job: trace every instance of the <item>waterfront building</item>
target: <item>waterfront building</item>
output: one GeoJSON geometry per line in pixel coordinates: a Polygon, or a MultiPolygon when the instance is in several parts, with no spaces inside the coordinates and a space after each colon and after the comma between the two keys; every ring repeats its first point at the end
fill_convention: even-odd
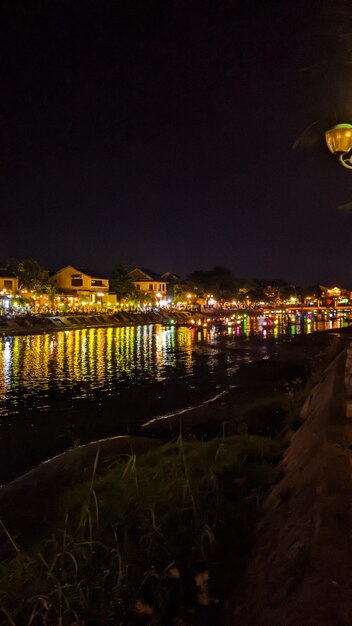
{"type": "Polygon", "coordinates": [[[128,275],[136,289],[146,295],[154,297],[156,302],[162,304],[166,303],[167,299],[167,288],[168,282],[160,275],[146,269],[136,267],[128,273],[128,275]]]}
{"type": "Polygon", "coordinates": [[[162,281],[166,281],[167,287],[167,297],[172,300],[174,300],[177,293],[177,291],[181,284],[181,278],[178,274],[170,272],[166,272],[162,274],[161,273],[161,277],[162,281]]]}
{"type": "Polygon", "coordinates": [[[79,268],[69,265],[61,269],[51,276],[49,280],[56,290],[57,294],[66,296],[74,300],[84,306],[103,306],[112,307],[116,305],[116,294],[109,293],[109,279],[94,271],[83,268],[79,268]]]}
{"type": "Polygon", "coordinates": [[[14,295],[18,290],[18,278],[6,268],[0,268],[0,295],[4,296],[9,295],[14,295]]]}

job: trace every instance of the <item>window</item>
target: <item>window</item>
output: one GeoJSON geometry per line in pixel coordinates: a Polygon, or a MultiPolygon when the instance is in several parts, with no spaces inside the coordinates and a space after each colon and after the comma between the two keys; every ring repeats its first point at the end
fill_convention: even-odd
{"type": "Polygon", "coordinates": [[[153,284],[149,284],[149,291],[153,291],[153,284]]]}
{"type": "Polygon", "coordinates": [[[74,287],[78,287],[83,285],[83,281],[82,278],[72,278],[71,281],[71,285],[74,287]]]}
{"type": "Polygon", "coordinates": [[[139,290],[140,290],[141,287],[140,284],[136,284],[136,289],[139,290]]]}
{"type": "Polygon", "coordinates": [[[103,286],[103,282],[102,280],[92,279],[91,281],[91,285],[94,286],[103,286]]]}
{"type": "Polygon", "coordinates": [[[11,280],[6,280],[5,278],[4,283],[4,289],[11,289],[12,291],[13,287],[13,281],[11,280]]]}

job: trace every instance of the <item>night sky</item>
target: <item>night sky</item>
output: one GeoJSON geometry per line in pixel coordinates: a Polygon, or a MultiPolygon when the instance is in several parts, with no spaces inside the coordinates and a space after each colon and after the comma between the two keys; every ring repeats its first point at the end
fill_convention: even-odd
{"type": "Polygon", "coordinates": [[[350,2],[242,0],[235,1],[127,0],[0,0],[0,151],[1,261],[12,256],[37,258],[49,271],[70,263],[108,273],[117,262],[185,275],[190,271],[224,265],[241,278],[279,278],[306,285],[314,283],[352,285],[352,214],[337,210],[338,206],[352,201],[352,173],[341,167],[324,146],[322,130],[335,122],[352,122],[351,76],[346,75],[342,33],[352,31],[346,15],[350,2]],[[291,149],[303,129],[317,120],[318,141],[311,148],[291,149]],[[351,119],[337,119],[337,111],[349,110],[351,119]]]}

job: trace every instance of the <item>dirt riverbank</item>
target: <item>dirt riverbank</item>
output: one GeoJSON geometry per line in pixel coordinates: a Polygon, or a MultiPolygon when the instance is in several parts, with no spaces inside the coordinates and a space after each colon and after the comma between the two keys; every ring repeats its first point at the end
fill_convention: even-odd
{"type": "Polygon", "coordinates": [[[238,431],[271,436],[278,436],[284,425],[287,414],[295,400],[295,394],[303,388],[308,377],[313,369],[320,366],[328,347],[350,333],[350,329],[346,328],[338,331],[328,331],[307,335],[298,335],[288,340],[275,343],[275,351],[271,357],[263,360],[241,365],[233,378],[233,387],[226,392],[203,404],[170,414],[154,418],[142,425],[143,431],[161,438],[177,436],[181,432],[195,434],[199,436],[209,436],[219,434],[221,427],[234,432],[238,431]]]}
{"type": "Polygon", "coordinates": [[[257,529],[247,570],[239,587],[233,595],[228,612],[226,626],[254,626],[349,626],[352,622],[352,555],[350,535],[352,491],[351,463],[352,459],[352,422],[346,416],[346,392],[344,383],[346,354],[343,350],[327,368],[305,402],[300,415],[305,422],[294,435],[283,460],[284,477],[270,492],[265,502],[262,519],[257,529]]]}

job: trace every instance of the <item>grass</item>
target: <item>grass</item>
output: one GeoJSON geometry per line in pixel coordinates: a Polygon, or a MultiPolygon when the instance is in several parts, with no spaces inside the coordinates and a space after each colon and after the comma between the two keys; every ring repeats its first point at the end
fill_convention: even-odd
{"type": "MultiPolygon", "coordinates": [[[[162,581],[164,568],[174,559],[181,568],[190,570],[200,561],[208,565],[222,585],[221,574],[224,570],[235,572],[229,584],[237,577],[246,556],[258,502],[275,478],[277,462],[281,455],[281,445],[267,438],[245,435],[237,435],[204,442],[194,441],[170,443],[137,458],[133,454],[124,462],[116,464],[103,477],[96,472],[100,458],[95,459],[90,481],[70,485],[63,494],[60,504],[60,515],[54,520],[52,529],[25,553],[6,532],[13,555],[0,565],[0,623],[21,626],[84,624],[134,624],[130,609],[143,594],[141,583],[146,572],[158,581],[162,581]]],[[[160,584],[154,598],[153,624],[166,624],[167,600],[164,584],[160,584]]]]}

